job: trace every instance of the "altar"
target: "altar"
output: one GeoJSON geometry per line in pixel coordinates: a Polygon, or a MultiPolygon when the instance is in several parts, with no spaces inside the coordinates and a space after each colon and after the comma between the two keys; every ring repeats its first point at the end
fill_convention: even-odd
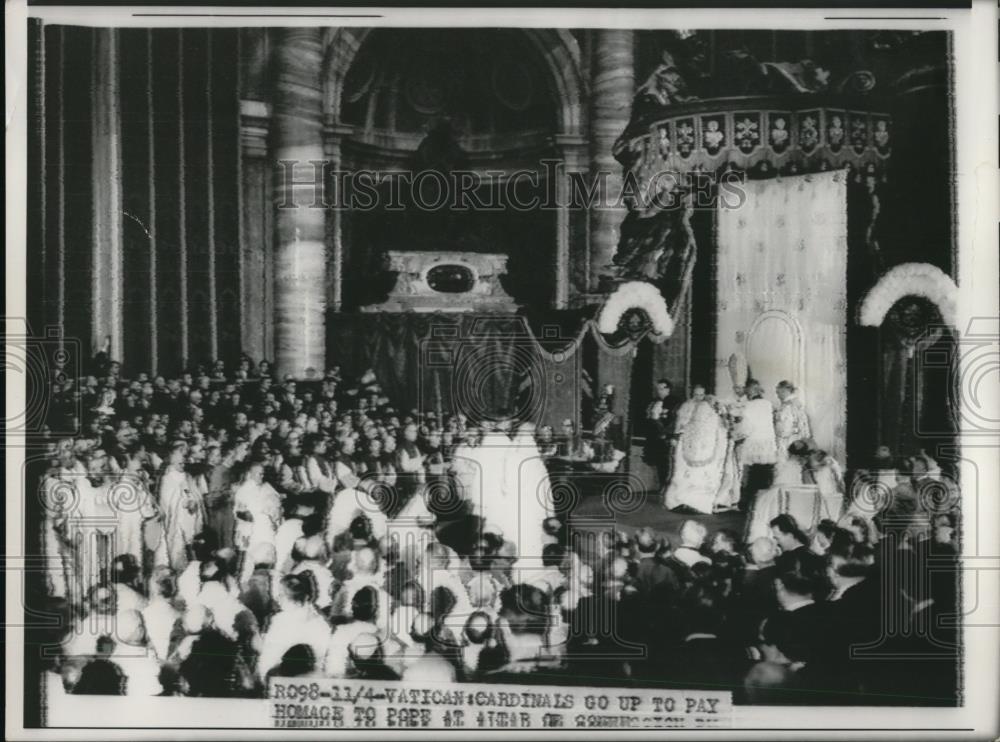
{"type": "Polygon", "coordinates": [[[508,258],[506,254],[451,250],[431,251],[411,251],[389,250],[386,255],[386,267],[388,272],[395,274],[395,281],[386,299],[382,302],[362,307],[364,312],[412,312],[429,313],[476,312],[509,314],[517,312],[518,306],[500,283],[500,278],[506,274],[508,258]]]}

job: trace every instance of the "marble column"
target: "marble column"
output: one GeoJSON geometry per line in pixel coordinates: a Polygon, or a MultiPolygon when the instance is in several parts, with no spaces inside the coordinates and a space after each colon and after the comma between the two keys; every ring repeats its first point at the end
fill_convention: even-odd
{"type": "MultiPolygon", "coordinates": [[[[343,195],[334,191],[328,199],[336,204],[329,212],[326,226],[327,232],[327,244],[329,248],[327,278],[327,299],[331,310],[337,312],[341,311],[343,300],[343,251],[342,228],[343,195]]],[[[331,117],[326,123],[324,139],[325,155],[328,164],[328,171],[331,178],[343,169],[343,163],[341,143],[352,131],[351,127],[336,123],[331,117]]],[[[340,184],[332,186],[335,190],[340,184]]]]}
{"type": "Polygon", "coordinates": [[[574,207],[572,201],[571,179],[575,177],[585,177],[588,169],[587,141],[583,136],[565,135],[556,135],[556,142],[561,154],[562,167],[558,173],[558,180],[555,185],[556,190],[557,216],[555,267],[556,283],[554,305],[556,309],[565,309],[570,305],[571,297],[587,291],[587,287],[576,280],[577,274],[574,257],[586,263],[585,256],[581,254],[586,248],[586,243],[578,238],[586,235],[586,227],[581,228],[581,218],[586,219],[586,212],[574,207]]]}
{"type": "Polygon", "coordinates": [[[261,100],[240,100],[241,129],[240,187],[241,191],[240,244],[239,260],[240,282],[241,349],[256,360],[273,358],[274,349],[273,238],[272,174],[268,156],[268,137],[271,115],[269,106],[261,100]]]}
{"type": "Polygon", "coordinates": [[[629,121],[635,86],[635,32],[631,30],[603,29],[594,32],[590,105],[591,136],[590,167],[592,177],[603,177],[607,188],[601,190],[607,194],[607,203],[594,205],[590,208],[588,289],[596,292],[601,274],[611,262],[617,247],[620,225],[626,214],[625,208],[611,205],[619,198],[622,186],[622,168],[612,155],[613,144],[626,127],[629,121]]]}
{"type": "Polygon", "coordinates": [[[93,303],[93,326],[92,348],[84,350],[88,354],[103,346],[106,339],[110,338],[110,356],[116,360],[125,361],[123,330],[123,274],[121,124],[119,96],[119,81],[118,34],[116,29],[94,29],[94,44],[92,128],[93,248],[92,279],[93,303]]]}
{"type": "Polygon", "coordinates": [[[321,375],[325,369],[326,260],[323,167],[324,158],[321,72],[323,68],[322,28],[285,28],[278,33],[274,117],[274,156],[275,172],[274,195],[276,234],[274,265],[275,309],[275,360],[279,373],[305,378],[312,372],[321,375]]]}

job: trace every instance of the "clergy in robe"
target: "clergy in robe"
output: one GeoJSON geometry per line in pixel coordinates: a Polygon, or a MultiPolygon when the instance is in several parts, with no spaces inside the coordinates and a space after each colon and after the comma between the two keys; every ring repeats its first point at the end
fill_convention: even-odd
{"type": "Polygon", "coordinates": [[[774,409],[771,403],[765,398],[759,382],[753,381],[747,385],[747,400],[743,407],[743,414],[740,426],[739,435],[742,441],[741,450],[741,461],[744,466],[765,465],[772,465],[778,462],[776,437],[774,425],[774,409]]]}
{"type": "Polygon", "coordinates": [[[46,573],[50,595],[65,598],[75,570],[73,546],[68,539],[67,524],[77,502],[76,480],[86,475],[86,469],[75,457],[73,439],[60,440],[54,451],[55,456],[43,480],[42,486],[44,509],[42,541],[44,552],[51,567],[46,573]]]}
{"type": "Polygon", "coordinates": [[[147,549],[160,551],[157,558],[162,562],[165,555],[162,538],[157,538],[155,543],[147,543],[147,523],[160,515],[153,501],[147,481],[146,474],[142,467],[142,454],[138,451],[125,455],[123,470],[112,487],[110,494],[110,501],[117,514],[118,524],[115,547],[116,556],[127,554],[134,557],[138,566],[146,563],[145,553],[147,549]]]}
{"type": "Polygon", "coordinates": [[[676,431],[679,443],[674,450],[673,474],[665,491],[665,506],[669,509],[685,506],[703,513],[711,513],[718,507],[732,505],[732,485],[735,465],[725,418],[720,414],[714,399],[708,397],[703,385],[694,385],[692,397],[678,408],[676,416],[676,431]]]}
{"type": "Polygon", "coordinates": [[[751,543],[757,539],[767,537],[771,534],[769,522],[782,513],[783,492],[789,489],[800,489],[805,483],[805,464],[809,454],[808,445],[797,442],[779,464],[767,468],[767,473],[759,480],[761,487],[754,498],[750,511],[746,542],[751,543]]]}
{"type": "Polygon", "coordinates": [[[84,595],[107,578],[115,547],[114,540],[117,524],[116,513],[110,502],[110,492],[112,481],[107,456],[103,449],[94,449],[86,459],[86,476],[77,477],[74,482],[77,494],[75,507],[67,519],[66,534],[73,553],[74,573],[78,590],[77,595],[84,595]]]}
{"type": "Polygon", "coordinates": [[[163,514],[164,534],[167,561],[170,567],[178,573],[182,572],[189,562],[188,546],[205,525],[205,508],[202,493],[197,490],[192,480],[185,471],[185,461],[187,453],[187,444],[179,443],[174,446],[170,452],[167,468],[162,477],[159,494],[159,505],[163,514]]]}
{"type": "Polygon", "coordinates": [[[735,433],[738,442],[739,458],[742,467],[741,476],[741,497],[740,508],[746,510],[752,503],[752,497],[759,490],[770,485],[774,477],[774,466],[778,461],[777,444],[774,426],[774,409],[770,401],[763,397],[763,391],[759,382],[752,380],[746,386],[747,400],[743,407],[743,414],[735,433]]]}
{"type": "Polygon", "coordinates": [[[425,462],[425,456],[417,445],[418,433],[418,428],[416,424],[410,423],[404,427],[397,454],[397,469],[400,475],[399,480],[401,495],[404,500],[409,498],[416,489],[426,481],[425,462]]]}
{"type": "Polygon", "coordinates": [[[336,480],[340,488],[355,488],[360,481],[360,474],[358,465],[355,460],[356,446],[355,434],[349,434],[342,435],[338,440],[339,451],[333,463],[333,469],[336,480]]]}
{"type": "Polygon", "coordinates": [[[473,514],[481,516],[487,524],[495,524],[508,539],[516,532],[516,512],[507,499],[510,490],[504,487],[506,467],[506,451],[510,444],[510,438],[500,430],[489,430],[484,433],[478,446],[472,450],[470,458],[470,506],[473,514]]]}
{"type": "Polygon", "coordinates": [[[308,477],[316,489],[328,494],[334,494],[340,487],[334,467],[326,458],[328,450],[326,438],[322,434],[314,433],[306,436],[303,445],[303,451],[308,477]]]}
{"type": "Polygon", "coordinates": [[[235,546],[242,554],[243,567],[241,573],[244,582],[252,573],[254,566],[251,559],[247,558],[248,554],[261,544],[270,544],[273,548],[277,530],[282,520],[282,499],[278,492],[269,484],[264,481],[264,467],[260,462],[254,462],[248,467],[243,481],[236,490],[233,504],[236,521],[235,546]]]}
{"type": "Polygon", "coordinates": [[[473,436],[469,436],[458,443],[454,449],[451,459],[448,465],[451,478],[457,497],[461,500],[468,503],[475,514],[479,515],[476,489],[479,485],[479,465],[476,459],[477,453],[477,447],[473,436]]]}
{"type": "Polygon", "coordinates": [[[209,453],[208,464],[212,467],[208,477],[209,493],[206,500],[208,527],[216,533],[220,548],[232,548],[235,529],[235,522],[233,512],[233,493],[236,483],[236,468],[245,458],[250,447],[244,442],[240,442],[222,449],[214,448],[209,453]]]}
{"type": "Polygon", "coordinates": [[[776,388],[776,394],[780,402],[779,406],[775,412],[775,432],[778,461],[786,459],[789,446],[796,441],[808,441],[811,437],[811,429],[805,409],[797,394],[797,388],[790,381],[781,381],[776,388]]]}
{"type": "MultiPolygon", "coordinates": [[[[502,500],[506,509],[499,524],[504,528],[506,539],[516,544],[520,560],[531,560],[540,565],[543,549],[549,541],[543,529],[543,521],[554,514],[553,501],[548,471],[537,447],[534,424],[526,422],[519,427],[505,453],[504,466],[504,494],[502,500]]],[[[499,520],[499,514],[492,520],[499,520]]]]}

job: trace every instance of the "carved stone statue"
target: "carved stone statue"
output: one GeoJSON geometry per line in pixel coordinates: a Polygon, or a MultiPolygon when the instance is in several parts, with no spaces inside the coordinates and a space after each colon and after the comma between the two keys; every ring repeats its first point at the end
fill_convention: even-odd
{"type": "Polygon", "coordinates": [[[693,209],[689,195],[669,208],[629,211],[621,225],[619,245],[611,267],[612,276],[618,280],[645,280],[659,287],[672,311],[676,300],[681,296],[694,264],[695,252],[695,241],[690,219],[693,209]]]}
{"type": "Polygon", "coordinates": [[[620,237],[618,249],[613,258],[613,264],[617,269],[617,274],[623,278],[638,278],[653,280],[659,277],[658,258],[666,248],[667,239],[673,228],[673,217],[670,211],[658,211],[649,215],[639,211],[631,211],[626,216],[620,228],[620,237]]]}
{"type": "Polygon", "coordinates": [[[947,408],[950,395],[947,383],[951,376],[928,366],[926,360],[940,349],[939,357],[949,357],[944,323],[936,306],[922,297],[906,296],[899,300],[887,314],[882,329],[880,442],[898,455],[913,455],[928,445],[928,439],[944,431],[948,415],[940,411],[947,408]]]}
{"type": "Polygon", "coordinates": [[[720,81],[725,81],[726,89],[719,94],[763,94],[796,93],[805,94],[821,92],[830,88],[831,73],[812,60],[804,59],[797,61],[760,61],[744,48],[723,53],[716,78],[720,81]]]}
{"type": "Polygon", "coordinates": [[[659,111],[671,105],[697,99],[689,93],[687,83],[676,64],[672,55],[668,52],[663,52],[662,61],[655,70],[637,90],[633,100],[632,111],[632,121],[644,116],[648,113],[659,111]]]}
{"type": "MultiPolygon", "coordinates": [[[[431,200],[429,204],[417,203],[421,197],[421,191],[404,189],[401,195],[404,226],[403,232],[411,249],[429,249],[476,250],[480,241],[476,232],[477,219],[471,208],[465,205],[461,208],[453,208],[443,199],[435,203],[436,195],[427,196],[431,200]]],[[[468,157],[459,144],[457,132],[448,119],[441,119],[432,126],[411,159],[411,168],[414,173],[431,172],[439,174],[438,178],[430,183],[450,182],[453,173],[468,169],[468,157]]],[[[436,194],[437,184],[428,187],[427,193],[436,194]]]]}

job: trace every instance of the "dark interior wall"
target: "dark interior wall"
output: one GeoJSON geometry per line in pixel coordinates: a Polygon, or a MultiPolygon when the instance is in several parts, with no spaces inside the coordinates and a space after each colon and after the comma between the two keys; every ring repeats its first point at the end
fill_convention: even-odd
{"type": "MultiPolygon", "coordinates": [[[[415,206],[405,185],[390,188],[403,208],[381,208],[390,198],[388,185],[377,209],[346,209],[341,220],[345,275],[364,278],[343,283],[344,309],[380,302],[392,284],[381,272],[382,256],[387,250],[453,250],[506,253],[509,259],[505,288],[519,302],[534,307],[549,306],[554,298],[555,274],[556,210],[514,207],[511,202],[544,201],[549,182],[518,177],[514,197],[503,178],[487,178],[486,171],[508,174],[525,170],[545,174],[544,160],[559,156],[549,139],[557,131],[557,106],[542,58],[519,29],[378,29],[368,34],[346,75],[341,120],[354,129],[343,145],[345,167],[356,170],[456,173],[470,169],[481,174],[483,184],[477,196],[481,202],[503,204],[494,210],[444,207],[426,209],[415,206]],[[439,151],[427,134],[446,121],[455,150],[439,151]]],[[[433,204],[438,198],[437,180],[421,191],[433,204]]]]}
{"type": "MultiPolygon", "coordinates": [[[[533,308],[549,307],[554,297],[556,220],[554,210],[505,208],[491,211],[470,209],[456,210],[447,206],[429,211],[419,209],[399,211],[383,208],[345,212],[345,273],[349,276],[365,276],[367,280],[346,282],[344,286],[344,307],[348,310],[383,300],[392,287],[393,278],[382,273],[382,257],[387,250],[458,250],[472,252],[502,253],[508,256],[507,275],[500,279],[504,289],[520,303],[533,308]]],[[[504,201],[504,186],[481,187],[478,197],[485,203],[504,201]]],[[[541,183],[538,189],[527,187],[517,189],[516,199],[527,204],[533,197],[543,201],[545,184],[541,183]]]]}
{"type": "Polygon", "coordinates": [[[66,336],[85,350],[90,347],[92,287],[91,258],[92,208],[92,172],[91,151],[92,121],[91,71],[94,46],[92,33],[89,29],[69,28],[51,28],[46,30],[46,70],[52,69],[52,87],[46,74],[46,89],[56,95],[46,102],[47,130],[54,134],[45,156],[55,163],[55,179],[45,184],[54,186],[51,202],[55,229],[46,233],[56,249],[55,260],[46,260],[48,277],[55,271],[56,279],[45,283],[54,289],[56,314],[53,324],[61,325],[66,336]]]}
{"type": "MultiPolygon", "coordinates": [[[[112,349],[128,371],[155,370],[167,373],[215,357],[234,360],[240,344],[239,227],[239,123],[237,30],[224,29],[120,29],[118,35],[122,205],[123,349],[112,349]]],[[[44,59],[35,56],[36,78],[45,94],[39,98],[38,167],[47,174],[39,190],[30,194],[29,213],[36,292],[29,299],[29,315],[34,325],[59,325],[89,353],[102,340],[93,336],[93,147],[92,140],[96,30],[49,25],[41,30],[44,59]]]]}

